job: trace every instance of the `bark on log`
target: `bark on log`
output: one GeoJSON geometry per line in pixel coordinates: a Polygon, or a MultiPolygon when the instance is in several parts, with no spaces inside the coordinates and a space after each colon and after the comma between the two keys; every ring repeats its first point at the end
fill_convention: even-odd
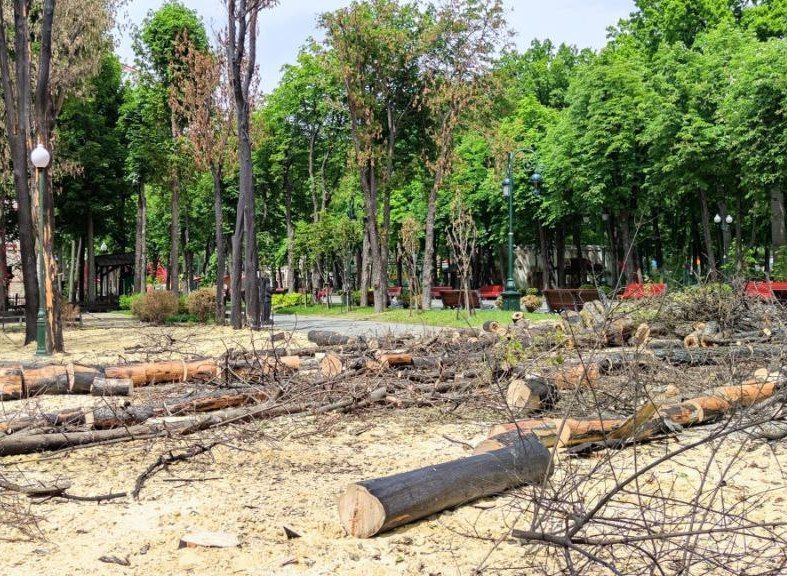
{"type": "Polygon", "coordinates": [[[22,398],[24,393],[22,370],[22,365],[0,367],[0,400],[14,400],[22,398]]]}
{"type": "Polygon", "coordinates": [[[411,354],[403,353],[396,353],[394,354],[384,354],[380,355],[379,360],[382,365],[388,367],[407,366],[413,364],[413,357],[411,354]]]}
{"type": "Polygon", "coordinates": [[[101,371],[96,368],[71,364],[67,368],[69,376],[69,392],[77,394],[87,394],[91,393],[92,385],[95,379],[103,376],[101,371]]]}
{"type": "Polygon", "coordinates": [[[133,392],[134,387],[132,379],[116,379],[100,377],[96,377],[92,382],[90,389],[90,394],[94,396],[130,396],[133,392]]]}
{"type": "Polygon", "coordinates": [[[347,532],[355,537],[366,538],[462,504],[503,492],[516,486],[541,483],[552,471],[550,454],[534,435],[524,435],[520,442],[488,454],[482,454],[394,475],[349,485],[340,497],[339,504],[340,521],[347,532]]]}
{"type": "Polygon", "coordinates": [[[309,341],[319,346],[341,346],[351,344],[357,344],[362,342],[362,339],[357,337],[347,336],[336,332],[321,330],[312,330],[308,332],[307,337],[309,341]]]}
{"type": "Polygon", "coordinates": [[[69,376],[67,367],[59,365],[40,366],[22,369],[24,392],[25,397],[32,397],[44,394],[67,394],[69,391],[69,376]]]}
{"type": "Polygon", "coordinates": [[[180,382],[192,379],[210,379],[219,375],[219,367],[214,359],[206,359],[188,362],[184,361],[174,361],[134,364],[107,367],[104,372],[105,378],[118,379],[123,379],[127,378],[133,381],[134,386],[139,387],[162,383],[180,382]]]}

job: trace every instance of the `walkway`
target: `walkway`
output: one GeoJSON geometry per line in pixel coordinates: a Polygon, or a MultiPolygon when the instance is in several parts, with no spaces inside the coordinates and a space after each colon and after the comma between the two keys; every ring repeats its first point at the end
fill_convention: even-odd
{"type": "Polygon", "coordinates": [[[430,326],[415,324],[404,324],[390,323],[332,317],[285,315],[274,315],[274,328],[294,331],[325,330],[337,332],[349,336],[376,337],[391,334],[398,336],[409,334],[420,336],[451,329],[437,326],[430,326]]]}

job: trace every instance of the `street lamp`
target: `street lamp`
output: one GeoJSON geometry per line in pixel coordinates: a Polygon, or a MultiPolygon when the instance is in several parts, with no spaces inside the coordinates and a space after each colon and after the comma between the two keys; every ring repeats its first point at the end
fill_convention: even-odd
{"type": "Polygon", "coordinates": [[[38,238],[39,242],[37,259],[38,267],[39,299],[39,306],[37,320],[37,344],[36,355],[46,356],[51,352],[47,342],[46,331],[45,293],[46,295],[43,249],[44,251],[44,207],[46,171],[51,159],[50,153],[40,142],[30,154],[31,162],[37,171],[38,185],[38,227],[39,231],[38,238]]]}
{"type": "Polygon", "coordinates": [[[726,255],[728,248],[727,244],[728,244],[727,240],[730,226],[734,221],[733,217],[728,214],[724,219],[718,212],[713,219],[715,224],[720,225],[722,236],[722,254],[721,261],[723,266],[726,262],[726,255]]]}
{"type": "MultiPolygon", "coordinates": [[[[508,248],[508,272],[505,286],[505,290],[502,294],[503,304],[503,310],[510,311],[520,311],[520,294],[517,290],[513,277],[513,195],[514,191],[513,174],[513,165],[514,153],[510,152],[508,156],[507,173],[502,185],[503,196],[508,199],[509,215],[508,248]]],[[[542,182],[542,176],[537,172],[531,176],[530,181],[534,189],[538,191],[542,182]]]]}

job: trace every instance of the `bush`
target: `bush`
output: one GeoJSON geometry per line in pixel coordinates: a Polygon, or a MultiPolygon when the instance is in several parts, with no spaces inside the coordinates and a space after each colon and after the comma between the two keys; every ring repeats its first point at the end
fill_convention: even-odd
{"type": "Polygon", "coordinates": [[[178,298],[175,293],[167,291],[153,291],[148,293],[142,294],[132,302],[131,308],[133,315],[141,321],[156,324],[163,324],[166,319],[178,313],[178,298]]]}
{"type": "Polygon", "coordinates": [[[205,323],[215,316],[216,304],[216,292],[215,288],[204,288],[191,292],[187,298],[187,304],[188,314],[194,317],[198,322],[205,323]]]}
{"type": "Polygon", "coordinates": [[[122,295],[119,298],[119,306],[120,310],[131,310],[134,301],[138,300],[142,295],[141,293],[134,293],[136,294],[122,295]]]}
{"type": "Polygon", "coordinates": [[[274,294],[272,297],[272,306],[274,309],[305,305],[309,304],[307,294],[295,293],[286,293],[284,294],[274,294]]]}
{"type": "Polygon", "coordinates": [[[520,299],[520,305],[526,309],[527,311],[532,313],[540,308],[543,302],[541,298],[535,295],[528,294],[520,299]]]}

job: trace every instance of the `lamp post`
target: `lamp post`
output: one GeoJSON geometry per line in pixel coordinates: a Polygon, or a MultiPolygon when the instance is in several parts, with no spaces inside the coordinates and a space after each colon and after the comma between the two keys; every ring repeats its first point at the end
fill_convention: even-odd
{"type": "Polygon", "coordinates": [[[734,220],[732,216],[728,214],[725,218],[722,218],[720,214],[717,213],[714,218],[714,223],[720,226],[722,237],[722,249],[721,262],[723,267],[726,262],[726,254],[728,250],[728,242],[727,240],[729,233],[730,226],[734,220]]]}
{"type": "MultiPolygon", "coordinates": [[[[502,188],[503,196],[508,199],[509,217],[508,244],[508,264],[507,277],[505,285],[505,290],[502,294],[503,304],[503,310],[510,311],[520,311],[520,294],[515,285],[513,275],[513,195],[514,191],[513,168],[514,152],[509,152],[508,157],[507,170],[506,177],[502,184],[502,188]]],[[[542,178],[540,174],[536,172],[531,176],[530,181],[537,192],[542,182],[542,178]]]]}
{"type": "Polygon", "coordinates": [[[44,245],[44,207],[46,171],[51,159],[50,153],[40,142],[30,154],[31,161],[37,171],[38,185],[38,241],[39,241],[37,258],[39,291],[39,306],[37,318],[37,344],[36,355],[44,356],[50,354],[50,348],[47,344],[46,331],[46,318],[45,303],[46,297],[44,259],[43,255],[44,245]]]}

